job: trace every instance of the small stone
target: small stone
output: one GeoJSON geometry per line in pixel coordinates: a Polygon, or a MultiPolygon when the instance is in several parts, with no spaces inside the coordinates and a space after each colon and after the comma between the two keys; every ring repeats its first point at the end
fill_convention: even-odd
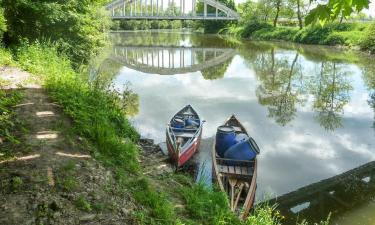
{"type": "Polygon", "coordinates": [[[87,214],[81,217],[80,218],[79,220],[82,221],[89,221],[94,219],[96,215],[94,214],[87,214]]]}
{"type": "Polygon", "coordinates": [[[125,215],[129,214],[129,210],[125,208],[121,208],[121,213],[122,211],[123,215],[125,215]]]}

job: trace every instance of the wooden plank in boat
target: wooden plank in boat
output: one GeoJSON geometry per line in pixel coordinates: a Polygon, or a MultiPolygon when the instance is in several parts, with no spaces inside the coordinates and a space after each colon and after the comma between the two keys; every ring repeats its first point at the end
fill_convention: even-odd
{"type": "Polygon", "coordinates": [[[195,133],[187,132],[177,132],[176,131],[175,136],[180,137],[191,138],[195,136],[195,133]]]}
{"type": "Polygon", "coordinates": [[[219,174],[220,173],[230,174],[243,175],[248,176],[252,176],[253,173],[251,168],[247,167],[239,166],[233,166],[221,165],[217,165],[219,174]]]}

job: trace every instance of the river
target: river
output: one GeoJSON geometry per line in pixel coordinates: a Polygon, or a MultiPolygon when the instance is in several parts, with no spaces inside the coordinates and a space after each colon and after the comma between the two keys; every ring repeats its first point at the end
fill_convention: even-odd
{"type": "MultiPolygon", "coordinates": [[[[375,161],[375,139],[374,118],[375,96],[375,59],[364,54],[318,46],[307,46],[287,43],[242,41],[226,39],[216,36],[197,34],[180,31],[167,31],[151,32],[121,32],[110,35],[113,46],[101,68],[119,90],[130,87],[137,95],[133,100],[136,106],[132,110],[131,121],[143,136],[162,143],[165,139],[165,127],[171,116],[185,105],[191,104],[207,122],[204,126],[203,138],[208,139],[214,137],[217,127],[231,114],[236,114],[260,147],[257,197],[258,201],[276,196],[280,196],[311,184],[336,176],[370,162],[375,161]]],[[[375,224],[374,208],[375,186],[375,166],[370,165],[365,172],[360,171],[341,179],[346,185],[344,189],[342,183],[322,182],[312,187],[313,194],[300,191],[296,195],[296,202],[285,205],[280,201],[280,210],[288,214],[286,223],[293,224],[296,219],[307,218],[311,221],[317,221],[325,218],[332,211],[332,224],[375,224]]]]}

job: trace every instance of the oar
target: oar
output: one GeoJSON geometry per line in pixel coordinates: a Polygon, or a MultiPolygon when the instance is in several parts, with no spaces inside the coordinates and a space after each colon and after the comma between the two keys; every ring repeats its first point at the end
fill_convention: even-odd
{"type": "Polygon", "coordinates": [[[231,210],[234,211],[233,207],[234,205],[234,185],[235,187],[237,180],[235,179],[231,179],[230,177],[229,182],[229,183],[231,187],[231,210]]]}
{"type": "Polygon", "coordinates": [[[235,211],[235,208],[236,210],[241,194],[244,186],[244,182],[243,184],[242,182],[239,188],[239,192],[237,196],[236,200],[233,207],[235,211]]]}

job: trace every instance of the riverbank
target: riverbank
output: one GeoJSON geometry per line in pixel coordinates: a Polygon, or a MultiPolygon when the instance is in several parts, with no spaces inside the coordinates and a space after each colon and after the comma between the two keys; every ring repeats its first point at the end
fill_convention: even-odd
{"type": "Polygon", "coordinates": [[[195,184],[190,177],[182,173],[174,173],[164,157],[159,154],[158,147],[151,142],[142,142],[136,132],[129,123],[122,109],[123,103],[118,93],[110,91],[98,82],[88,84],[83,75],[74,71],[70,65],[68,58],[58,54],[55,47],[39,44],[21,46],[12,54],[6,50],[10,60],[5,65],[13,65],[11,71],[2,66],[4,73],[2,77],[1,102],[8,102],[1,107],[1,129],[7,133],[1,133],[2,192],[1,197],[7,204],[3,207],[2,224],[23,223],[27,221],[66,224],[73,222],[89,221],[94,224],[120,224],[126,221],[137,224],[254,224],[250,222],[266,217],[268,221],[277,221],[268,208],[263,208],[244,222],[239,221],[228,209],[226,197],[220,192],[210,190],[199,184],[195,184]],[[16,78],[21,74],[28,74],[15,83],[6,77],[16,78]],[[14,68],[21,67],[24,71],[14,68]],[[13,75],[9,75],[13,69],[13,75]]]}
{"type": "Polygon", "coordinates": [[[228,27],[221,30],[220,33],[245,39],[271,41],[285,41],[306,44],[337,46],[364,51],[364,52],[375,53],[375,41],[374,37],[375,31],[375,23],[330,23],[323,26],[317,25],[313,25],[307,26],[302,29],[296,27],[280,26],[275,27],[268,23],[253,21],[242,24],[228,27]]]}

